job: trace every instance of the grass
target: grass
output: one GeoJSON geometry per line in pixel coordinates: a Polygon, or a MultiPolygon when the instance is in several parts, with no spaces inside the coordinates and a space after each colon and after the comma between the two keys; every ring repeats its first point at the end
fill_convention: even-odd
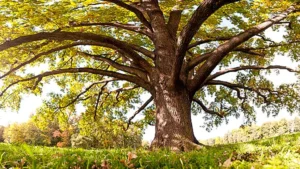
{"type": "Polygon", "coordinates": [[[0,144],[0,168],[28,168],[32,169],[53,168],[62,169],[66,168],[79,169],[92,169],[125,168],[155,169],[159,168],[168,169],[174,168],[177,169],[196,169],[200,168],[207,169],[221,168],[256,169],[295,169],[300,168],[300,133],[295,134],[286,135],[262,140],[236,144],[222,145],[213,147],[205,148],[199,151],[180,153],[171,152],[167,150],[154,151],[152,152],[141,149],[137,150],[127,149],[95,150],[90,150],[66,148],[36,147],[35,146],[21,145],[0,144]]]}

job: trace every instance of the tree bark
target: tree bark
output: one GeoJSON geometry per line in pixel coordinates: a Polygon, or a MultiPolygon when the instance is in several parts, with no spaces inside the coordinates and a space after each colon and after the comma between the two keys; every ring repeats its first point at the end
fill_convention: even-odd
{"type": "Polygon", "coordinates": [[[195,137],[192,126],[191,115],[191,105],[192,99],[184,86],[178,87],[178,85],[175,89],[165,88],[161,85],[156,87],[156,93],[155,91],[154,101],[156,106],[156,110],[155,137],[151,145],[151,149],[162,148],[169,148],[175,151],[186,151],[193,150],[196,148],[200,148],[199,143],[195,137]]]}

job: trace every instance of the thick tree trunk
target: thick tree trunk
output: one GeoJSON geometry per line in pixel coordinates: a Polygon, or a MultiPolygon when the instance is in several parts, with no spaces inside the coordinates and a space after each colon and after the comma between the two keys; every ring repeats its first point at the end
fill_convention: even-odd
{"type": "Polygon", "coordinates": [[[193,132],[191,117],[191,99],[186,89],[176,89],[172,90],[168,89],[157,88],[154,99],[156,106],[156,112],[155,137],[151,145],[151,148],[169,148],[176,151],[186,151],[194,149],[200,147],[196,144],[200,143],[196,139],[193,132]]]}

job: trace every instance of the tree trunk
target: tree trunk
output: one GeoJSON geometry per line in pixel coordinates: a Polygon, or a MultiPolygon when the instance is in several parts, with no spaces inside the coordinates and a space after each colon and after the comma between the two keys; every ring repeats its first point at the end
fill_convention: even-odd
{"type": "Polygon", "coordinates": [[[192,100],[188,93],[186,89],[183,88],[171,90],[168,88],[161,88],[157,87],[156,92],[154,98],[156,109],[155,137],[151,144],[151,148],[169,148],[175,151],[186,151],[194,149],[200,147],[196,144],[200,143],[196,139],[193,132],[191,117],[191,102],[192,100]]]}

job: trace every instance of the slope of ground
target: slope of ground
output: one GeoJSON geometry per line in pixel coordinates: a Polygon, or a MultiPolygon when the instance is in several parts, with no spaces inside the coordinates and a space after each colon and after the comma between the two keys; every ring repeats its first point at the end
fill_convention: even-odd
{"type": "Polygon", "coordinates": [[[23,145],[18,145],[0,144],[0,168],[60,168],[58,169],[69,168],[79,169],[88,168],[98,169],[119,168],[138,168],[142,169],[147,168],[162,168],[166,169],[177,168],[191,169],[202,168],[220,168],[259,169],[263,168],[268,169],[282,169],[280,168],[295,169],[300,168],[300,133],[287,135],[245,143],[225,145],[205,148],[199,151],[195,151],[183,153],[176,153],[165,150],[150,152],[146,150],[113,149],[109,150],[92,150],[38,147],[23,145]]]}

